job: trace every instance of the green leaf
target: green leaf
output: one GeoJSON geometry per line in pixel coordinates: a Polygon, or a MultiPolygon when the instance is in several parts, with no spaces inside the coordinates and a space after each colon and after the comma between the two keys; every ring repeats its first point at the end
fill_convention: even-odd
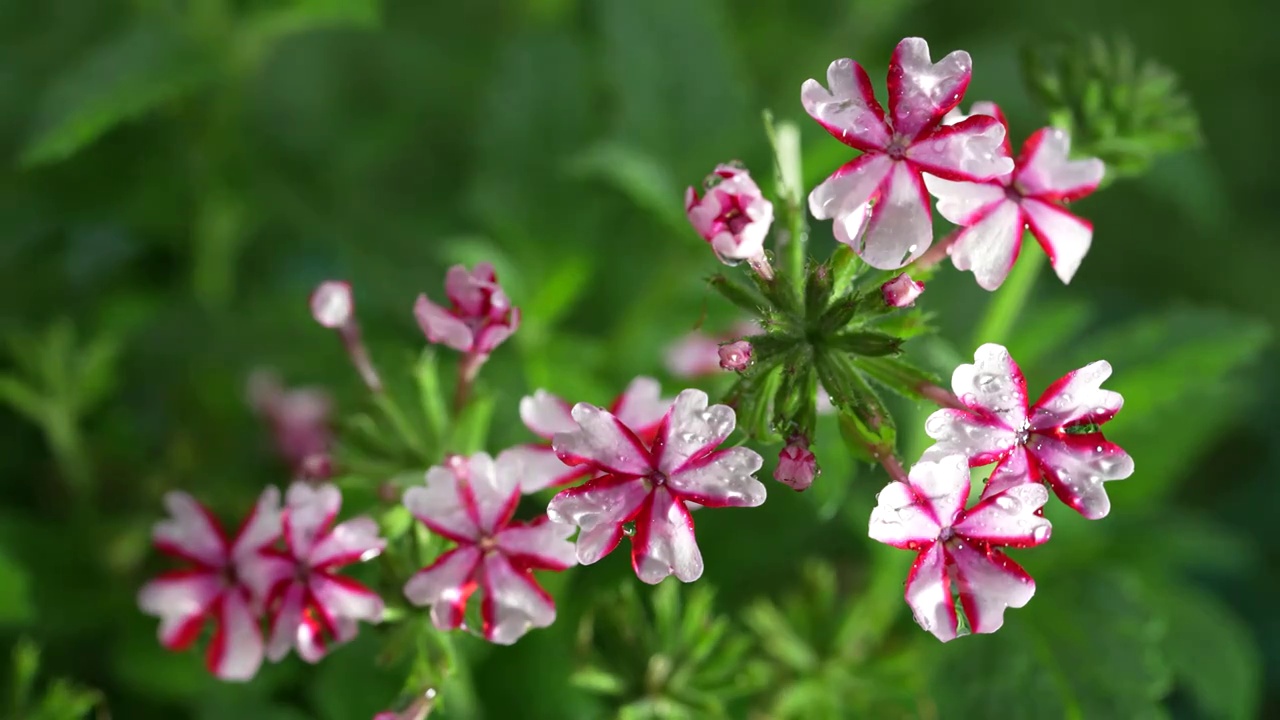
{"type": "Polygon", "coordinates": [[[708,285],[736,307],[754,316],[760,315],[770,307],[769,301],[754,287],[721,273],[718,273],[708,278],[708,285]]]}
{"type": "Polygon", "coordinates": [[[202,89],[219,76],[216,63],[209,53],[177,27],[155,24],[137,26],[93,49],[61,76],[55,79],[39,103],[37,129],[21,154],[21,163],[28,167],[65,160],[119,125],[202,89]]]}
{"type": "Polygon", "coordinates": [[[45,400],[31,387],[15,376],[7,374],[0,376],[0,403],[6,404],[16,412],[24,416],[29,422],[42,427],[47,420],[48,408],[49,403],[45,400]]]}
{"type": "Polygon", "coordinates": [[[240,52],[255,66],[270,48],[283,39],[293,35],[325,29],[345,27],[367,29],[376,28],[381,20],[381,0],[292,0],[283,7],[275,7],[259,11],[249,16],[241,23],[234,36],[240,52]]]}
{"type": "Polygon", "coordinates": [[[495,398],[489,393],[476,393],[469,401],[453,427],[448,450],[452,452],[467,455],[484,450],[495,405],[495,398]]]}
{"type": "Polygon", "coordinates": [[[940,386],[940,379],[934,374],[914,366],[910,361],[902,357],[861,357],[853,359],[854,365],[878,383],[891,390],[911,399],[922,400],[928,399],[922,393],[922,388],[931,385],[940,386]]]}
{"type": "Polygon", "coordinates": [[[567,167],[568,173],[580,179],[605,181],[621,192],[640,208],[647,211],[671,231],[687,235],[692,235],[680,201],[681,195],[680,189],[665,167],[643,151],[615,143],[602,143],[586,150],[571,160],[567,167]]]}
{"type": "Polygon", "coordinates": [[[27,573],[22,566],[5,551],[0,548],[0,625],[12,626],[30,623],[35,618],[36,612],[32,601],[29,581],[27,573]]]}

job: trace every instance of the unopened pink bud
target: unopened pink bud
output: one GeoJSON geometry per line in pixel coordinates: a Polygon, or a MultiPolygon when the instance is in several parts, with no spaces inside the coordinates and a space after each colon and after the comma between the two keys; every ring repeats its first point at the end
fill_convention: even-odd
{"type": "Polygon", "coordinates": [[[710,244],[717,257],[725,264],[733,265],[746,260],[767,279],[773,275],[764,254],[764,242],[774,218],[772,205],[764,196],[759,187],[744,168],[723,164],[718,167],[705,185],[705,194],[700,196],[695,187],[688,188],[685,196],[686,211],[689,221],[700,236],[710,244]]]}
{"type": "Polygon", "coordinates": [[[745,370],[752,363],[752,345],[744,339],[719,346],[718,350],[720,367],[725,370],[739,372],[745,370]]]}
{"type": "Polygon", "coordinates": [[[889,306],[897,308],[904,308],[913,306],[915,301],[924,291],[925,287],[924,283],[915,281],[908,275],[903,273],[883,284],[881,290],[885,301],[889,306]]]}
{"type": "Polygon", "coordinates": [[[346,326],[351,322],[354,310],[354,302],[350,284],[344,281],[324,281],[314,290],[310,298],[310,306],[313,317],[321,326],[332,329],[338,329],[346,326]]]}
{"type": "Polygon", "coordinates": [[[814,454],[809,449],[808,439],[800,435],[792,438],[780,452],[778,462],[774,472],[774,479],[787,485],[797,491],[803,491],[809,488],[812,484],[819,471],[814,454]]]}

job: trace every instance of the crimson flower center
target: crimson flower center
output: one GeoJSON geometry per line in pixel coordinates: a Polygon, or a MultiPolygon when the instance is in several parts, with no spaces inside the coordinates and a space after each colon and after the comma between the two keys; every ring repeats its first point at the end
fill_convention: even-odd
{"type": "Polygon", "coordinates": [[[666,475],[659,471],[655,471],[646,478],[651,487],[657,487],[665,485],[668,479],[666,475]]]}
{"type": "Polygon", "coordinates": [[[956,534],[954,529],[950,526],[945,526],[939,531],[938,541],[944,543],[952,539],[956,534]]]}
{"type": "Polygon", "coordinates": [[[903,160],[910,145],[909,139],[895,134],[892,140],[885,149],[885,154],[896,160],[903,160]]]}

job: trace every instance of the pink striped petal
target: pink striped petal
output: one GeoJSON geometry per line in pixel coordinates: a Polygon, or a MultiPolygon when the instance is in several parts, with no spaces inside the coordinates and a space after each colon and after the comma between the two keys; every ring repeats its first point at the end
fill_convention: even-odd
{"type": "Polygon", "coordinates": [[[539,388],[534,394],[521,399],[519,407],[520,416],[526,427],[540,437],[549,440],[558,432],[570,432],[578,428],[571,415],[571,405],[559,397],[539,388]]]}
{"type": "Polygon", "coordinates": [[[666,488],[681,498],[707,507],[754,507],[763,504],[767,494],[765,486],[753,476],[763,466],[763,458],[759,453],[744,447],[735,447],[713,453],[686,465],[682,470],[668,476],[666,488]]]}
{"type": "Polygon", "coordinates": [[[1102,181],[1105,171],[1104,163],[1098,159],[1070,160],[1070,136],[1065,130],[1050,127],[1040,129],[1029,137],[1018,160],[1018,170],[1014,178],[1014,183],[1024,195],[1032,196],[1049,201],[1068,201],[1078,199],[1092,193],[1102,181]]]}
{"type": "Polygon", "coordinates": [[[878,269],[891,270],[903,267],[921,256],[933,241],[933,231],[929,200],[919,173],[906,162],[897,161],[881,186],[860,243],[852,247],[866,263],[878,269]]]}
{"type": "Polygon", "coordinates": [[[914,138],[919,132],[940,122],[945,114],[957,105],[964,94],[970,80],[972,64],[969,54],[964,51],[953,51],[935,64],[931,60],[928,43],[920,38],[905,38],[897,45],[891,58],[888,76],[889,107],[894,131],[899,137],[914,138]]]}
{"type": "Polygon", "coordinates": [[[890,483],[877,494],[877,505],[872,511],[869,524],[869,537],[879,542],[903,549],[920,549],[935,541],[939,535],[940,526],[933,514],[907,484],[895,481],[890,483]]]}
{"type": "Polygon", "coordinates": [[[417,486],[407,489],[403,497],[403,503],[411,513],[435,533],[458,542],[473,542],[479,539],[480,532],[460,494],[460,483],[453,470],[443,466],[435,466],[426,471],[426,486],[417,486]]]}
{"type": "Polygon", "coordinates": [[[995,118],[1000,124],[1006,128],[1006,134],[1003,143],[1003,151],[1006,156],[1012,156],[1012,151],[1008,129],[1007,120],[1003,112],[996,103],[988,101],[978,101],[973,103],[968,114],[964,114],[958,106],[947,113],[943,120],[943,124],[950,125],[959,124],[970,117],[983,115],[995,118]]]}
{"type": "Polygon", "coordinates": [[[1002,626],[1005,608],[1021,608],[1027,604],[1035,592],[1035,581],[1018,565],[997,549],[981,550],[957,539],[947,544],[947,551],[955,565],[958,594],[971,630],[975,633],[993,633],[1002,626]]]}
{"type": "Polygon", "coordinates": [[[658,470],[669,476],[675,475],[689,462],[706,456],[722,443],[734,429],[737,416],[732,408],[723,404],[709,405],[708,394],[698,389],[686,389],[679,394],[670,408],[659,430],[653,446],[653,452],[658,470]]]}
{"type": "Polygon", "coordinates": [[[580,428],[574,431],[556,434],[553,440],[553,447],[560,458],[569,465],[588,465],[602,472],[636,476],[647,475],[652,469],[649,453],[632,431],[606,410],[586,403],[579,403],[572,409],[573,416],[580,428]]]}
{"type": "Polygon", "coordinates": [[[469,316],[478,316],[485,313],[487,304],[496,283],[496,274],[491,263],[481,262],[475,265],[473,271],[468,271],[464,265],[454,265],[447,270],[445,281],[445,290],[447,296],[462,315],[469,316]]]}
{"type": "Polygon", "coordinates": [[[232,544],[231,555],[237,559],[253,554],[274,543],[282,535],[282,528],[279,490],[272,486],[264,489],[250,515],[245,519],[232,544]]]}
{"type": "Polygon", "coordinates": [[[848,216],[856,217],[859,210],[866,216],[866,206],[879,190],[894,167],[894,161],[886,155],[879,153],[867,153],[843,165],[810,192],[808,199],[810,213],[817,219],[835,219],[839,221],[848,216]]]}
{"type": "Polygon", "coordinates": [[[1102,389],[1101,385],[1112,375],[1112,366],[1103,359],[1073,371],[1058,380],[1046,389],[1031,410],[1030,427],[1033,431],[1051,431],[1057,428],[1082,423],[1104,424],[1113,418],[1123,406],[1123,397],[1117,392],[1102,389]]]}
{"type": "Polygon", "coordinates": [[[358,632],[357,622],[348,618],[336,618],[333,628],[328,628],[318,621],[308,618],[308,621],[302,623],[298,626],[296,634],[296,647],[300,658],[309,663],[316,663],[335,647],[354,639],[358,632]]]}
{"type": "Polygon", "coordinates": [[[874,203],[868,202],[835,216],[832,227],[834,238],[839,242],[853,249],[861,247],[862,237],[868,223],[874,203]]]}
{"type": "Polygon", "coordinates": [[[943,642],[956,638],[958,623],[955,607],[951,592],[951,582],[947,572],[947,563],[942,543],[934,543],[924,551],[920,553],[913,565],[906,581],[905,596],[917,624],[943,642]]]}
{"type": "Polygon", "coordinates": [[[385,609],[384,602],[378,594],[359,582],[344,576],[325,573],[313,573],[309,580],[310,591],[316,602],[329,618],[346,618],[374,623],[381,622],[385,609]]]}
{"type": "Polygon", "coordinates": [[[891,130],[886,126],[883,110],[877,101],[868,75],[858,63],[846,58],[833,61],[827,69],[827,82],[829,89],[813,78],[802,83],[801,98],[805,111],[837,139],[859,150],[870,151],[886,147],[890,141],[891,130]]]}
{"type": "Polygon", "coordinates": [[[972,271],[979,286],[988,291],[997,290],[1007,277],[1021,249],[1024,224],[1019,205],[1012,200],[1003,200],[985,209],[985,214],[959,232],[949,252],[956,268],[963,271],[972,271]]]}
{"type": "Polygon", "coordinates": [[[660,383],[653,378],[642,376],[634,378],[621,395],[614,402],[611,412],[624,424],[642,438],[654,431],[674,402],[672,398],[662,398],[660,383]]]}
{"type": "Polygon", "coordinates": [[[1042,469],[1055,494],[1064,502],[1088,519],[1099,519],[1109,514],[1110,502],[1104,487],[1104,482],[1125,479],[1132,475],[1134,468],[1133,459],[1118,446],[1104,440],[1100,433],[1051,436],[1033,433],[1027,448],[1042,469]]]}
{"type": "Polygon", "coordinates": [[[972,468],[994,463],[1017,445],[1018,437],[1016,433],[997,421],[980,417],[971,412],[947,408],[935,411],[927,418],[925,426],[926,433],[935,440],[935,444],[926,450],[921,458],[934,461],[957,454],[967,457],[972,468]]]}
{"type": "Polygon", "coordinates": [[[976,182],[946,180],[926,173],[923,177],[927,189],[937,200],[937,210],[946,220],[961,226],[972,225],[988,214],[991,208],[1009,199],[1004,185],[998,181],[976,182]]]}
{"type": "Polygon", "coordinates": [[[315,487],[305,482],[293,482],[286,494],[286,511],[284,515],[284,537],[286,546],[294,557],[304,559],[310,557],[317,541],[323,538],[341,508],[342,496],[336,485],[328,484],[315,487]]]}
{"type": "Polygon", "coordinates": [[[206,664],[210,671],[220,679],[231,681],[247,681],[255,675],[262,662],[264,654],[264,644],[257,617],[252,610],[246,594],[234,590],[223,594],[216,611],[217,619],[217,628],[206,653],[206,664]]]}
{"type": "Polygon", "coordinates": [[[220,567],[225,564],[228,552],[228,544],[219,523],[203,506],[187,493],[179,491],[171,491],[165,495],[163,501],[170,517],[155,524],[152,535],[156,545],[161,551],[207,567],[220,567]]]}
{"type": "Polygon", "coordinates": [[[982,182],[995,179],[1003,181],[1014,168],[1014,163],[1005,150],[1006,128],[995,119],[987,116],[975,116],[955,125],[941,126],[916,140],[906,151],[906,157],[917,169],[949,180],[982,182]]]}
{"type": "Polygon", "coordinates": [[[526,444],[507,449],[498,456],[496,462],[507,469],[518,479],[521,492],[527,494],[533,493],[546,488],[570,484],[591,474],[591,468],[568,466],[560,459],[549,445],[526,444]]]}
{"type": "Polygon", "coordinates": [[[239,582],[249,593],[256,609],[262,610],[273,590],[294,578],[297,573],[299,563],[286,552],[272,549],[266,549],[257,553],[239,558],[234,567],[236,576],[239,582]]]}
{"type": "Polygon", "coordinates": [[[973,540],[997,545],[1017,547],[1030,547],[1041,544],[1049,539],[1052,527],[1048,520],[1035,514],[1048,501],[1048,491],[1042,484],[1023,483],[1010,488],[983,500],[968,510],[954,526],[956,533],[973,540]]]}
{"type": "Polygon", "coordinates": [[[431,605],[431,618],[436,628],[443,630],[456,629],[462,625],[466,602],[474,588],[469,585],[483,556],[475,546],[461,546],[443,554],[432,564],[414,574],[404,587],[404,593],[409,602],[418,606],[431,605]]]}
{"type": "Polygon", "coordinates": [[[471,455],[468,461],[468,483],[462,495],[465,506],[469,497],[474,503],[468,508],[474,513],[473,518],[482,535],[491,535],[508,522],[513,514],[520,497],[520,466],[515,457],[504,458],[502,464],[497,464],[489,454],[481,452],[471,455]]]}
{"type": "Polygon", "coordinates": [[[460,352],[469,352],[476,342],[471,327],[448,310],[436,304],[424,294],[418,297],[414,306],[414,315],[421,329],[429,342],[444,345],[460,352]]]}
{"type": "Polygon", "coordinates": [[[1069,283],[1081,264],[1091,245],[1093,228],[1090,222],[1077,216],[1058,206],[1032,198],[1024,198],[1020,203],[1029,228],[1050,259],[1053,269],[1063,283],[1069,283]]]}
{"type": "Polygon", "coordinates": [[[516,570],[502,554],[490,554],[484,559],[481,571],[481,583],[485,592],[482,604],[483,632],[486,639],[496,644],[509,645],[515,642],[532,628],[547,627],[555,621],[556,612],[553,600],[533,579],[528,572],[516,570]]]}
{"type": "Polygon", "coordinates": [[[138,595],[137,601],[141,612],[161,618],[158,634],[161,645],[171,650],[181,650],[190,646],[198,636],[206,618],[223,591],[223,582],[216,573],[202,570],[183,570],[163,574],[142,587],[138,595]]]}
{"type": "Polygon", "coordinates": [[[303,624],[303,614],[308,597],[307,588],[303,583],[292,582],[287,585],[271,618],[269,629],[269,637],[266,648],[266,657],[273,662],[280,662],[298,642],[300,629],[303,624]]]}
{"type": "Polygon", "coordinates": [[[358,517],[339,524],[317,544],[315,544],[308,560],[311,567],[315,569],[328,569],[368,560],[378,556],[386,548],[386,541],[380,537],[380,530],[376,521],[368,517],[358,517]]]}
{"type": "Polygon", "coordinates": [[[943,528],[953,525],[962,513],[970,492],[970,480],[969,465],[963,455],[953,455],[935,460],[921,460],[911,468],[908,478],[911,488],[924,511],[930,514],[936,524],[943,528]]]}
{"type": "Polygon", "coordinates": [[[573,525],[550,521],[546,515],[529,524],[513,524],[500,531],[496,537],[497,547],[513,561],[524,567],[553,570],[563,570],[577,564],[575,545],[569,538],[576,531],[573,525]]]}
{"type": "Polygon", "coordinates": [[[617,545],[622,535],[622,525],[635,517],[650,492],[643,480],[623,476],[605,476],[589,481],[578,487],[561,492],[550,501],[547,514],[552,521],[581,527],[576,546],[577,558],[582,565],[593,564],[611,552],[617,545]]]}
{"type": "Polygon", "coordinates": [[[1027,420],[1027,391],[1024,377],[1019,367],[1005,347],[991,342],[979,347],[975,352],[975,364],[960,364],[953,373],[952,387],[955,394],[965,405],[985,419],[992,419],[1011,430],[1020,430],[1025,427],[1027,420]]]}
{"type": "Polygon", "coordinates": [[[1019,485],[1030,483],[1041,483],[1042,475],[1038,467],[1030,457],[1023,446],[1017,446],[998,462],[984,486],[979,500],[985,500],[1019,485]]]}
{"type": "Polygon", "coordinates": [[[696,581],[703,573],[703,562],[694,533],[693,519],[684,504],[663,487],[654,488],[636,520],[636,529],[632,547],[632,564],[638,578],[645,583],[656,584],[672,574],[684,582],[696,581]]]}

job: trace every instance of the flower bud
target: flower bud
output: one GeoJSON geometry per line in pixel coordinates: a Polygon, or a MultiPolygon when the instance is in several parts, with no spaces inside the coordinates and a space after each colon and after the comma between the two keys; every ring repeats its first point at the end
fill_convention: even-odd
{"type": "Polygon", "coordinates": [[[747,341],[741,340],[718,346],[718,351],[720,367],[725,370],[739,372],[745,370],[752,363],[752,345],[747,341]]]}
{"type": "Polygon", "coordinates": [[[787,485],[797,491],[803,491],[809,488],[820,471],[817,465],[815,456],[809,449],[809,443],[806,437],[798,435],[791,438],[786,446],[780,451],[777,465],[774,472],[774,479],[787,485]]]}
{"type": "Polygon", "coordinates": [[[452,266],[446,275],[445,290],[451,306],[445,307],[435,304],[424,293],[417,300],[413,311],[428,342],[445,345],[457,351],[481,357],[487,356],[519,327],[520,311],[514,307],[498,283],[493,267],[488,263],[478,263],[471,272],[461,265],[452,266]]]}
{"type": "Polygon", "coordinates": [[[882,294],[887,305],[896,308],[913,307],[915,300],[924,292],[925,284],[915,281],[908,275],[903,273],[880,286],[882,294]]]}
{"type": "Polygon", "coordinates": [[[349,324],[353,318],[354,303],[350,284],[344,281],[324,281],[314,290],[310,297],[310,307],[313,317],[321,326],[332,329],[339,329],[349,324]]]}
{"type": "Polygon", "coordinates": [[[744,260],[756,264],[764,261],[764,242],[773,221],[773,208],[746,169],[723,164],[718,166],[710,178],[703,197],[692,187],[686,189],[686,212],[690,222],[699,235],[710,244],[719,259],[727,265],[735,265],[744,260]]]}

